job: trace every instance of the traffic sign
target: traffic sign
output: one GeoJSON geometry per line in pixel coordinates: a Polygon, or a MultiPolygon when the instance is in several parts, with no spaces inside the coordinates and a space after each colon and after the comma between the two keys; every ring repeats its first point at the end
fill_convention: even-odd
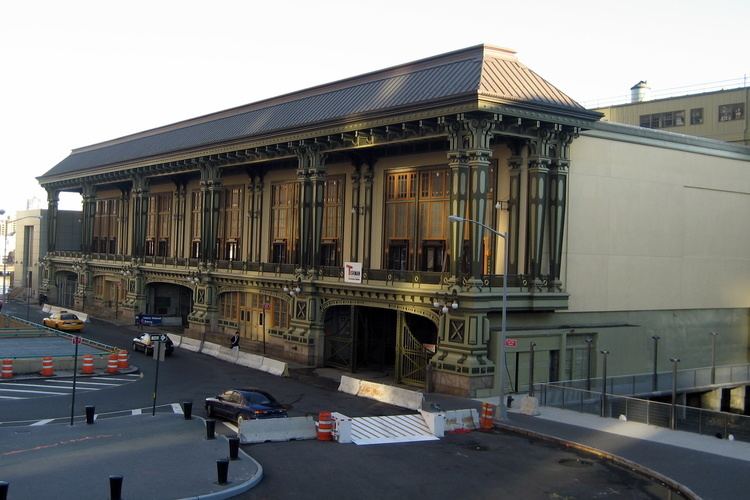
{"type": "Polygon", "coordinates": [[[266,302],[266,303],[263,304],[263,309],[270,309],[271,305],[271,304],[266,302]]]}
{"type": "Polygon", "coordinates": [[[81,344],[82,342],[82,337],[78,336],[73,336],[71,339],[71,343],[75,345],[76,344],[81,344]]]}
{"type": "Polygon", "coordinates": [[[506,338],[504,343],[505,347],[517,347],[517,339],[513,338],[506,338]]]}
{"type": "Polygon", "coordinates": [[[162,342],[166,341],[166,335],[164,334],[151,334],[150,337],[151,341],[156,342],[162,342]]]}

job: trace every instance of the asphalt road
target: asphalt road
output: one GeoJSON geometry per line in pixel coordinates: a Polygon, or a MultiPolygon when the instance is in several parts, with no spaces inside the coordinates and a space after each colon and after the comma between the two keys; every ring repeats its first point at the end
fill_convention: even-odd
{"type": "MultiPolygon", "coordinates": [[[[659,485],[632,472],[615,467],[608,463],[567,450],[498,431],[490,433],[453,434],[438,441],[411,444],[362,446],[306,441],[244,445],[242,449],[263,465],[264,477],[259,485],[239,498],[337,498],[378,499],[399,497],[438,498],[631,498],[668,498],[668,492],[659,485]]],[[[291,377],[283,378],[224,362],[208,356],[176,348],[175,354],[160,364],[157,404],[193,401],[195,414],[204,416],[203,399],[228,387],[249,386],[262,387],[290,406],[289,416],[315,415],[324,410],[341,412],[353,417],[414,413],[400,408],[338,392],[336,383],[305,370],[294,370],[291,377]]],[[[141,368],[142,379],[111,389],[76,395],[76,415],[83,415],[85,405],[94,405],[98,414],[138,408],[151,408],[156,367],[155,360],[140,353],[131,353],[131,364],[141,368]]],[[[70,398],[48,397],[0,404],[0,421],[65,417],[70,415],[70,398]]],[[[92,319],[84,335],[104,343],[128,349],[137,330],[92,319]]],[[[25,317],[26,304],[6,304],[3,311],[25,317]]],[[[31,306],[30,319],[40,321],[42,316],[39,307],[31,306]]],[[[230,432],[228,428],[220,425],[217,431],[230,432]]]]}

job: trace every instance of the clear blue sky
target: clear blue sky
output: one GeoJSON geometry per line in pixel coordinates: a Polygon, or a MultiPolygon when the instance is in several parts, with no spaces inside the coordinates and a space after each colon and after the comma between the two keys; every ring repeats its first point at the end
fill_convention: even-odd
{"type": "MultiPolygon", "coordinates": [[[[347,1],[289,2],[132,0],[128,1],[4,1],[0,7],[0,100],[4,182],[0,183],[0,207],[11,213],[26,207],[26,199],[36,195],[46,208],[46,197],[35,180],[75,148],[265,98],[480,43],[515,48],[521,61],[580,102],[626,94],[638,80],[648,80],[654,90],[742,77],[749,72],[747,23],[750,18],[750,1],[721,0],[707,1],[532,1],[347,1]]],[[[77,208],[80,204],[63,200],[61,208],[77,208]]]]}

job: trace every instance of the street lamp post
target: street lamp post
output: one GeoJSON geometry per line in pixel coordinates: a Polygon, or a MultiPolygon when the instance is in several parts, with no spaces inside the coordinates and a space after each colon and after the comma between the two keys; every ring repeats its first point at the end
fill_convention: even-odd
{"type": "Polygon", "coordinates": [[[678,358],[674,357],[669,359],[673,363],[672,378],[672,395],[671,412],[670,425],[673,431],[676,427],[676,404],[677,382],[677,365],[681,360],[678,358]]]}
{"type": "Polygon", "coordinates": [[[450,215],[447,219],[451,222],[466,222],[478,225],[497,236],[502,237],[504,241],[503,291],[502,296],[501,331],[496,347],[497,359],[495,364],[494,385],[499,397],[500,420],[505,421],[508,419],[507,410],[504,400],[505,380],[505,345],[507,313],[507,300],[508,294],[507,285],[508,263],[508,232],[500,232],[480,222],[455,215],[450,215]]]}
{"type": "Polygon", "coordinates": [[[658,342],[661,336],[655,335],[651,337],[654,341],[653,367],[652,384],[652,391],[656,392],[658,389],[658,373],[657,369],[658,357],[658,342]]]}
{"type": "Polygon", "coordinates": [[[712,357],[711,380],[711,384],[713,385],[715,384],[716,366],[716,338],[718,335],[718,333],[714,331],[710,332],[712,343],[712,357]]]}
{"type": "Polygon", "coordinates": [[[600,413],[601,417],[606,417],[607,387],[606,389],[607,377],[607,359],[610,352],[609,350],[601,350],[600,352],[603,356],[603,363],[602,384],[601,407],[601,411],[600,413]]]}
{"type": "Polygon", "coordinates": [[[590,337],[586,337],[585,341],[587,345],[587,375],[586,390],[589,391],[591,390],[592,360],[592,349],[593,339],[590,337]]]}

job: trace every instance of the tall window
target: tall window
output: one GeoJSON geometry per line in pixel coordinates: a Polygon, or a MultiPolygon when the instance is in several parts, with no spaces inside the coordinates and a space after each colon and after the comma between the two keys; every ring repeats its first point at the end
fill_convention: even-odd
{"type": "Polygon", "coordinates": [[[298,245],[299,233],[298,227],[299,211],[299,184],[295,182],[272,184],[271,213],[271,262],[278,263],[294,263],[298,245]]]}
{"type": "Polygon", "coordinates": [[[240,260],[240,255],[242,227],[242,215],[243,195],[244,191],[241,186],[236,186],[232,187],[228,187],[223,191],[222,196],[221,210],[219,216],[219,225],[217,235],[217,255],[220,259],[233,261],[240,260]]]}
{"type": "MultiPolygon", "coordinates": [[[[432,272],[448,272],[450,262],[448,240],[449,230],[450,174],[449,168],[441,166],[407,171],[386,172],[385,228],[384,261],[388,269],[399,270],[408,270],[413,269],[432,272]]],[[[493,159],[489,168],[487,207],[494,205],[494,190],[496,163],[493,159]]],[[[467,270],[470,259],[468,242],[471,229],[465,224],[464,245],[464,266],[467,270]]],[[[491,250],[490,239],[483,237],[484,268],[488,268],[491,250]]],[[[493,225],[494,213],[488,208],[484,223],[493,225]]]]}
{"type": "Polygon", "coordinates": [[[165,257],[169,255],[169,244],[171,225],[171,215],[172,193],[159,193],[150,196],[149,201],[147,223],[146,246],[146,255],[165,257]]]}
{"type": "Polygon", "coordinates": [[[191,191],[190,204],[191,217],[190,230],[191,243],[190,252],[190,257],[197,259],[202,257],[201,252],[201,233],[203,216],[202,215],[202,192],[197,190],[192,192],[191,191]]]}
{"type": "Polygon", "coordinates": [[[93,251],[100,253],[111,254],[115,254],[117,250],[117,235],[119,230],[118,211],[120,200],[114,199],[102,199],[96,201],[96,211],[94,219],[93,240],[93,251]]]}
{"type": "Polygon", "coordinates": [[[690,110],[690,125],[698,125],[703,124],[703,108],[694,108],[690,110]]]}
{"type": "Polygon", "coordinates": [[[344,213],[344,176],[329,176],[325,182],[325,189],[323,221],[321,244],[321,260],[320,264],[324,266],[342,266],[342,248],[344,213]]]}

